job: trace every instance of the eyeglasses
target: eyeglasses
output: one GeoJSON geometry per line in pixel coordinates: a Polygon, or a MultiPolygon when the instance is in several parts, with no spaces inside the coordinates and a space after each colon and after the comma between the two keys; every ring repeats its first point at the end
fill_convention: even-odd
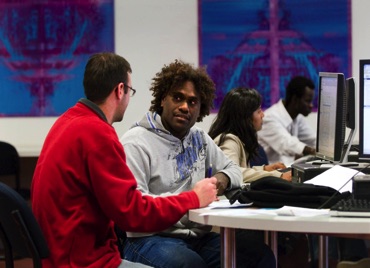
{"type": "Polygon", "coordinates": [[[125,84],[124,85],[125,87],[130,89],[131,91],[130,92],[130,96],[133,97],[135,95],[136,91],[135,89],[125,84]]]}

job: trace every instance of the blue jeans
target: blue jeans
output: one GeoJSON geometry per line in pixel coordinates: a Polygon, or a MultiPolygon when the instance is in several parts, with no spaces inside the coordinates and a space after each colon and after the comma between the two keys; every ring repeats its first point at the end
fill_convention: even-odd
{"type": "MultiPolygon", "coordinates": [[[[166,237],[156,235],[147,237],[133,238],[126,238],[123,251],[124,259],[134,262],[139,262],[151,266],[161,268],[175,268],[179,267],[186,268],[201,268],[214,267],[216,268],[221,266],[220,240],[220,234],[211,232],[200,238],[187,238],[185,239],[166,237]]],[[[244,267],[263,268],[276,267],[276,260],[270,248],[258,239],[250,236],[248,232],[237,230],[236,237],[236,249],[237,267],[244,267]]]]}

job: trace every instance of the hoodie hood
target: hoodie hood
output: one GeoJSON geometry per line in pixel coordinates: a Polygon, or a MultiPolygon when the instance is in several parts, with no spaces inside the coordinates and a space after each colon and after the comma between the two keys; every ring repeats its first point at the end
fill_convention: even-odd
{"type": "Polygon", "coordinates": [[[142,127],[148,130],[157,134],[158,135],[170,140],[175,141],[179,141],[179,139],[171,134],[167,129],[165,129],[163,125],[161,120],[161,116],[157,113],[147,112],[140,121],[136,122],[131,128],[140,127],[142,127]]]}

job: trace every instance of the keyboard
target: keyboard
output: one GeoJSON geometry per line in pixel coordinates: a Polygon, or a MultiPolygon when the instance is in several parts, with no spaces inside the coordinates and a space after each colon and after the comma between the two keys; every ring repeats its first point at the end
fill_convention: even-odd
{"type": "Polygon", "coordinates": [[[348,199],[344,199],[339,201],[330,208],[329,212],[330,216],[341,217],[370,217],[370,200],[366,199],[358,199],[350,198],[348,199]]]}

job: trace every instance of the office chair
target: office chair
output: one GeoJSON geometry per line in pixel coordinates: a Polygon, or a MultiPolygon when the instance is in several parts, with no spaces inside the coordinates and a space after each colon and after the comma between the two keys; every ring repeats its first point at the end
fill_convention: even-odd
{"type": "Polygon", "coordinates": [[[42,232],[34,216],[30,207],[20,194],[10,187],[3,183],[0,183],[0,239],[4,247],[5,260],[6,268],[14,268],[14,262],[15,258],[32,258],[33,263],[33,267],[41,268],[41,259],[49,257],[49,250],[42,232]]]}
{"type": "Polygon", "coordinates": [[[0,176],[11,176],[11,175],[15,177],[15,188],[18,193],[20,190],[20,160],[19,155],[16,149],[12,144],[2,141],[0,141],[0,176]]]}
{"type": "Polygon", "coordinates": [[[337,268],[366,268],[370,267],[370,258],[365,258],[358,261],[342,261],[337,264],[337,268]]]}
{"type": "Polygon", "coordinates": [[[250,161],[250,165],[251,167],[256,166],[268,165],[269,164],[268,159],[266,153],[261,145],[258,145],[258,157],[255,158],[257,159],[253,159],[250,161]]]}

